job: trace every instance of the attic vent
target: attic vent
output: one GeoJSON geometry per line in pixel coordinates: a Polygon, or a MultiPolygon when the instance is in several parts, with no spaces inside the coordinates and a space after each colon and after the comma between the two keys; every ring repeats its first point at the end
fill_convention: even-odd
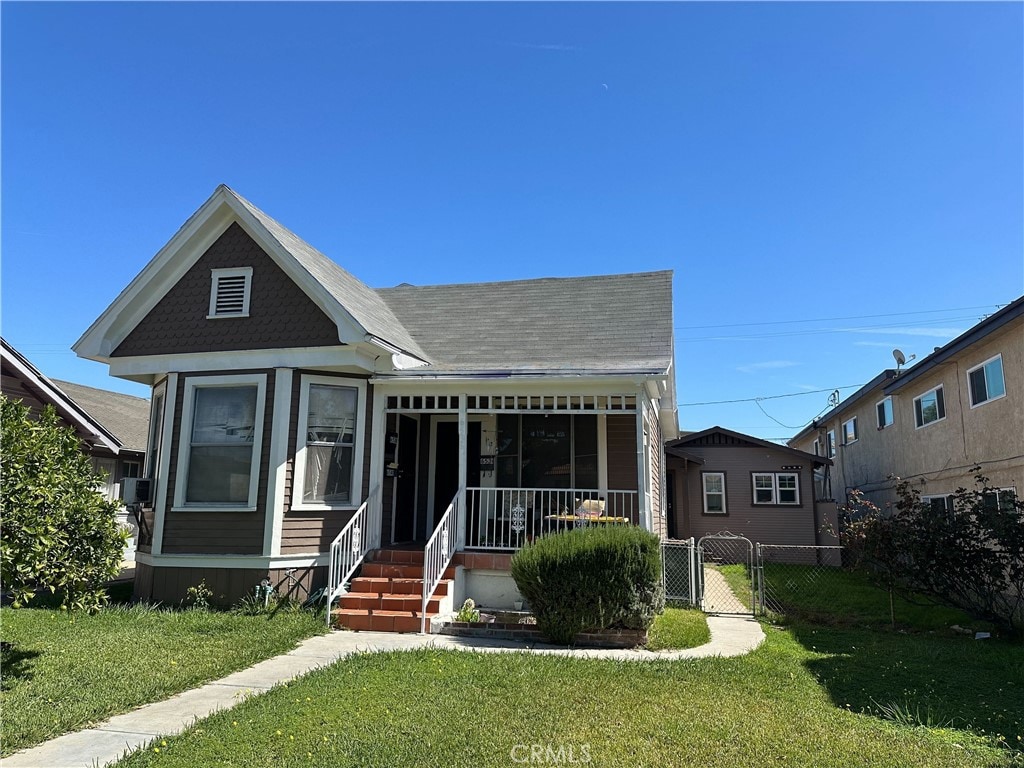
{"type": "Polygon", "coordinates": [[[224,317],[247,317],[249,313],[250,294],[252,271],[251,266],[241,268],[217,269],[211,270],[211,288],[210,305],[208,319],[224,317]]]}

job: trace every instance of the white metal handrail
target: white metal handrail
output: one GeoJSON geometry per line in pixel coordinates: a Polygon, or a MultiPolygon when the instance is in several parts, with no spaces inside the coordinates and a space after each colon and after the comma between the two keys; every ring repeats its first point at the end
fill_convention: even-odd
{"type": "Polygon", "coordinates": [[[329,560],[326,609],[328,627],[331,623],[331,605],[336,598],[344,592],[344,586],[351,578],[368,553],[379,545],[381,521],[380,485],[372,489],[363,503],[331,544],[329,560]]]}
{"type": "Polygon", "coordinates": [[[420,633],[424,634],[426,630],[426,610],[428,602],[439,584],[455,553],[457,544],[457,523],[459,515],[459,506],[462,495],[461,490],[455,496],[439,522],[424,549],[424,555],[422,581],[423,583],[422,592],[420,633]]]}
{"type": "Polygon", "coordinates": [[[467,548],[514,551],[544,534],[587,525],[624,524],[641,525],[638,493],[634,490],[566,489],[501,487],[497,488],[466,488],[467,518],[466,543],[467,548]]]}

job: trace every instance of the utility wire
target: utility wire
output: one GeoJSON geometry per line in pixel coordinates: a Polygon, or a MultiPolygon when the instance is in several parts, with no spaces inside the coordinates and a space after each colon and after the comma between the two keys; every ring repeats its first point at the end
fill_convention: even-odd
{"type": "MultiPolygon", "coordinates": [[[[905,326],[901,323],[868,325],[845,328],[830,328],[803,330],[778,331],[766,333],[752,333],[729,335],[718,335],[684,338],[678,338],[677,342],[719,341],[728,340],[744,340],[838,333],[854,333],[871,331],[881,329],[893,329],[892,333],[899,334],[899,329],[905,326]]],[[[958,316],[960,317],[940,318],[934,322],[958,322],[968,320],[977,322],[978,318],[974,316],[958,316]]],[[[958,329],[955,333],[959,333],[958,329]]]]}
{"type": "Polygon", "coordinates": [[[922,314],[934,314],[946,312],[957,312],[981,309],[998,309],[1006,305],[994,304],[968,307],[893,313],[823,318],[777,321],[771,321],[744,323],[708,325],[676,326],[675,330],[688,330],[722,328],[742,327],[772,325],[817,322],[827,322],[844,320],[871,319],[886,317],[895,317],[922,314]]]}
{"type": "Polygon", "coordinates": [[[855,385],[847,385],[822,389],[776,395],[728,400],[699,402],[693,403],[681,403],[676,407],[689,407],[715,405],[748,402],[755,402],[821,393],[824,392],[831,392],[836,390],[853,389],[859,388],[862,384],[855,385]]]}

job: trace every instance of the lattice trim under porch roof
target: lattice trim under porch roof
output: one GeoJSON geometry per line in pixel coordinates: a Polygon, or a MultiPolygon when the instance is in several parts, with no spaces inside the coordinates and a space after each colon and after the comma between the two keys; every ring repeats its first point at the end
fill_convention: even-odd
{"type": "MultiPolygon", "coordinates": [[[[632,394],[573,395],[467,395],[467,413],[477,414],[486,413],[538,413],[542,414],[571,413],[599,414],[604,413],[637,413],[637,395],[632,394]]],[[[444,395],[387,395],[386,413],[459,413],[459,394],[444,395]]]]}

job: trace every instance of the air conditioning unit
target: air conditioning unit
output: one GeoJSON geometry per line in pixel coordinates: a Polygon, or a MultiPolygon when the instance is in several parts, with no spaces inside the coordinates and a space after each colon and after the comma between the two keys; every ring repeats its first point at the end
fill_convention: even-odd
{"type": "Polygon", "coordinates": [[[121,499],[127,505],[141,504],[142,505],[149,505],[152,501],[152,496],[153,480],[148,478],[122,478],[121,483],[121,499]]]}

